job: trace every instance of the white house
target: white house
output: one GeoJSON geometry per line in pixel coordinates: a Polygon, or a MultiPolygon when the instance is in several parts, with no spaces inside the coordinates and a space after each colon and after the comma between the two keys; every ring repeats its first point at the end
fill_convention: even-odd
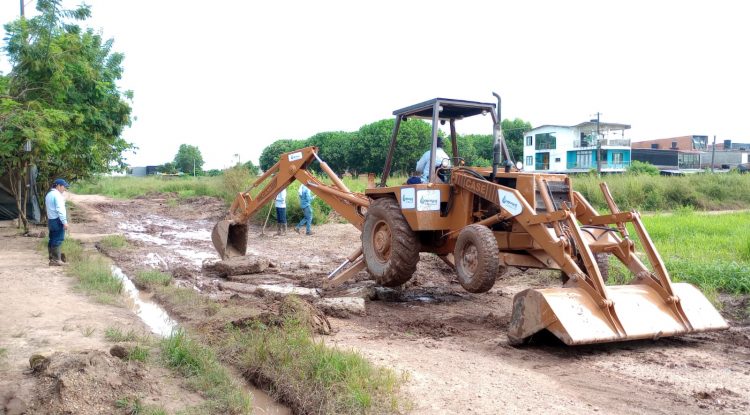
{"type": "Polygon", "coordinates": [[[630,164],[631,156],[630,139],[625,137],[625,130],[630,129],[631,125],[599,122],[595,120],[572,126],[544,125],[533,129],[525,134],[524,143],[524,171],[533,171],[567,173],[576,172],[584,172],[599,168],[604,172],[623,172],[630,164]],[[600,158],[602,166],[597,165],[600,158]],[[596,154],[602,155],[599,159],[596,154]]]}

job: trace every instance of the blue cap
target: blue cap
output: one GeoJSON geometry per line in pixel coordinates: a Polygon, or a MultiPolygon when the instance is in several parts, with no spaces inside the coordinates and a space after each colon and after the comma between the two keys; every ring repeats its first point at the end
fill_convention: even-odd
{"type": "Polygon", "coordinates": [[[70,186],[70,184],[66,181],[64,179],[58,178],[53,182],[53,186],[63,185],[65,188],[69,188],[70,186]]]}

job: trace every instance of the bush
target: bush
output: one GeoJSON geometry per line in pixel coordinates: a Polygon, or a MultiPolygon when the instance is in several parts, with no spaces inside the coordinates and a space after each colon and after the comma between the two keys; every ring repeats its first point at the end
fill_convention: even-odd
{"type": "Polygon", "coordinates": [[[637,160],[633,160],[630,165],[627,169],[627,174],[639,175],[643,175],[658,176],[660,173],[658,168],[651,164],[647,162],[642,162],[637,160]]]}

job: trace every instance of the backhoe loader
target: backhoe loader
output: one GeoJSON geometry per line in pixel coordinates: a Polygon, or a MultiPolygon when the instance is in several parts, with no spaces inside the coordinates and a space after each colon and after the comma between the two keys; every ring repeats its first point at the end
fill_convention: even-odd
{"type": "Polygon", "coordinates": [[[539,331],[547,330],[568,345],[575,345],[660,337],[727,328],[727,323],[701,292],[689,283],[673,283],[637,211],[620,212],[605,183],[600,184],[610,213],[599,213],[573,188],[568,175],[523,172],[513,164],[500,127],[500,97],[494,93],[498,104],[437,98],[394,111],[395,123],[380,184],[374,184],[374,175],[364,193],[351,192],[327,164],[318,158],[316,146],[286,153],[245,192],[239,194],[230,207],[228,219],[215,224],[211,240],[222,258],[246,254],[248,219],[294,180],[299,180],[361,231],[361,246],[328,276],[327,285],[335,287],[365,269],[379,285],[394,287],[406,283],[416,270],[420,252],[435,253],[454,269],[463,288],[472,293],[488,292],[509,267],[561,270],[561,287],[525,290],[515,295],[508,336],[512,344],[520,344],[539,331]],[[431,157],[437,150],[440,124],[449,123],[452,159],[439,161],[430,158],[429,179],[424,183],[387,186],[401,123],[421,118],[432,122],[431,157]],[[456,141],[456,121],[480,115],[488,116],[492,120],[494,142],[491,168],[466,167],[456,141]],[[631,284],[605,286],[606,258],[615,257],[634,275],[631,284]],[[325,184],[309,172],[309,167],[316,159],[333,184],[325,184]],[[636,236],[644,253],[636,255],[636,236]],[[265,184],[254,198],[250,192],[265,184]],[[645,256],[650,266],[641,261],[645,256]]]}

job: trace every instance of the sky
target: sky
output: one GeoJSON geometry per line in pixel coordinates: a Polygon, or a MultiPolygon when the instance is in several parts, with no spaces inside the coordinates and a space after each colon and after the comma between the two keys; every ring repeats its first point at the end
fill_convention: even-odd
{"type": "MultiPolygon", "coordinates": [[[[156,165],[172,160],[181,143],[199,146],[205,162],[204,169],[225,168],[239,161],[257,161],[263,148],[277,139],[304,139],[323,131],[355,131],[363,125],[392,116],[394,110],[436,97],[494,102],[493,90],[502,96],[502,118],[527,120],[534,127],[547,124],[574,125],[601,115],[601,121],[631,125],[624,135],[636,141],[696,134],[750,143],[750,58],[747,54],[750,29],[742,1],[587,1],[579,0],[557,1],[446,0],[312,1],[88,0],[93,16],[83,24],[114,40],[114,50],[125,55],[120,90],[133,90],[133,125],[125,130],[124,138],[139,148],[125,157],[131,166],[156,165]]],[[[19,16],[20,0],[1,0],[0,22],[8,22],[19,16]]],[[[459,134],[491,134],[490,122],[458,128],[459,134]]],[[[26,0],[27,17],[35,13],[35,0],[26,0]]],[[[0,72],[10,71],[6,55],[1,55],[0,72]]],[[[62,0],[68,8],[81,2],[62,0]]]]}

